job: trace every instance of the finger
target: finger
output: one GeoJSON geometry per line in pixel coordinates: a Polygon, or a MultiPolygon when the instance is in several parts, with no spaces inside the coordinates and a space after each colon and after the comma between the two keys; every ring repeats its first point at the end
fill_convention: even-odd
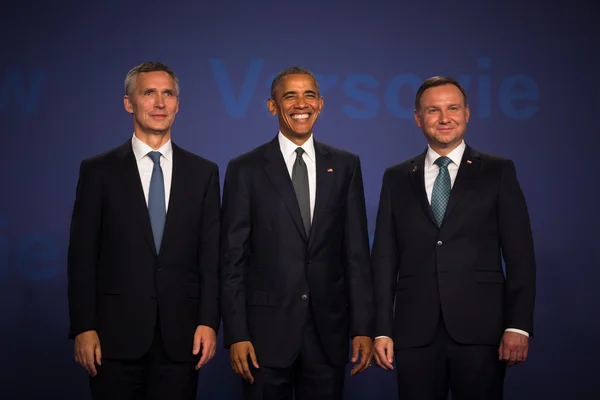
{"type": "Polygon", "coordinates": [[[363,350],[361,357],[361,361],[358,365],[358,371],[355,373],[359,373],[362,372],[368,368],[369,368],[371,359],[366,355],[364,351],[363,350]]]}
{"type": "Polygon", "coordinates": [[[216,352],[216,343],[211,343],[211,345],[210,345],[207,359],[207,363],[209,361],[215,356],[216,352]]]}
{"type": "Polygon", "coordinates": [[[383,369],[386,369],[381,361],[378,351],[378,349],[376,349],[374,355],[374,357],[376,365],[383,369]]]}
{"type": "Polygon", "coordinates": [[[194,356],[195,355],[199,354],[202,340],[202,336],[200,334],[196,334],[194,335],[193,344],[193,348],[192,352],[194,356]]]}
{"type": "Polygon", "coordinates": [[[524,350],[524,361],[526,361],[528,357],[528,346],[526,346],[524,350]]]}
{"type": "Polygon", "coordinates": [[[201,357],[197,365],[197,369],[202,367],[208,360],[208,353],[206,348],[203,343],[201,357]]]}
{"type": "Polygon", "coordinates": [[[253,377],[250,371],[249,365],[247,359],[247,357],[246,357],[241,360],[241,361],[243,377],[250,383],[253,383],[253,377]]]}
{"type": "Polygon", "coordinates": [[[242,378],[244,378],[243,368],[241,358],[237,358],[235,361],[235,368],[236,374],[242,378]]]}
{"type": "Polygon", "coordinates": [[[387,345],[386,352],[387,356],[387,360],[392,369],[393,369],[393,365],[394,353],[393,344],[394,343],[390,342],[387,345]]]}
{"type": "Polygon", "coordinates": [[[85,361],[86,369],[91,376],[96,376],[97,371],[96,370],[94,360],[94,352],[93,348],[89,348],[86,350],[85,361]]]}
{"type": "Polygon", "coordinates": [[[251,360],[254,367],[258,369],[259,368],[259,364],[258,364],[256,355],[253,347],[252,345],[249,349],[249,355],[251,360]]]}
{"type": "Polygon", "coordinates": [[[518,363],[522,363],[524,360],[524,350],[523,348],[519,348],[516,352],[516,362],[518,363]]]}
{"type": "Polygon", "coordinates": [[[504,346],[503,342],[501,342],[498,349],[498,358],[499,360],[503,360],[504,358],[504,346]]]}
{"type": "Polygon", "coordinates": [[[352,362],[353,363],[357,362],[359,356],[360,344],[358,341],[354,346],[353,344],[352,362]]]}
{"type": "Polygon", "coordinates": [[[389,355],[386,354],[386,348],[384,347],[380,347],[376,349],[376,356],[379,357],[380,361],[380,365],[383,369],[388,370],[392,370],[393,366],[389,360],[389,355]]]}
{"type": "Polygon", "coordinates": [[[98,344],[95,349],[94,353],[95,357],[95,361],[97,365],[102,365],[101,358],[102,358],[102,354],[100,345],[98,344]]]}

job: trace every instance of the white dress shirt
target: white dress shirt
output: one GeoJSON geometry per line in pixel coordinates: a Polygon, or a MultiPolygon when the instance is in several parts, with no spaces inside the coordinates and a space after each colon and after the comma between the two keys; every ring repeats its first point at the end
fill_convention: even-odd
{"type": "Polygon", "coordinates": [[[280,148],[291,179],[293,167],[296,160],[297,155],[295,151],[298,147],[303,147],[304,152],[302,158],[306,165],[308,174],[309,193],[310,201],[310,216],[312,221],[314,213],[314,208],[316,193],[316,163],[314,143],[313,135],[301,146],[295,144],[279,132],[278,137],[280,148]]]}
{"type": "MultiPolygon", "coordinates": [[[[432,192],[435,180],[437,178],[439,171],[439,165],[434,164],[435,160],[441,156],[434,151],[429,145],[428,147],[424,164],[424,182],[428,201],[431,205],[432,192]]],[[[451,181],[451,187],[453,187],[458,171],[466,146],[464,139],[460,145],[453,150],[446,156],[453,161],[447,166],[451,181]]],[[[528,336],[529,336],[528,332],[517,329],[509,328],[504,331],[516,332],[528,336]]],[[[376,338],[383,338],[387,336],[380,336],[376,338]]]]}
{"type": "MultiPolygon", "coordinates": [[[[136,160],[146,202],[148,206],[148,194],[154,163],[148,155],[149,152],[154,151],[151,147],[137,138],[134,133],[132,140],[132,147],[136,160]]],[[[171,140],[169,140],[160,148],[157,151],[161,153],[160,162],[164,178],[165,202],[166,209],[168,210],[169,201],[172,178],[173,153],[171,140]]]]}

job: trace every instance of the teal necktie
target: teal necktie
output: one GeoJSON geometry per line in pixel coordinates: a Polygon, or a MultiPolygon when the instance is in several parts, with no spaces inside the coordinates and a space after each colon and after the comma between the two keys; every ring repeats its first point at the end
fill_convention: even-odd
{"type": "Polygon", "coordinates": [[[444,155],[435,160],[435,164],[439,166],[439,173],[434,183],[431,201],[431,207],[434,218],[438,227],[441,227],[444,217],[451,190],[451,180],[447,166],[453,161],[444,155]]]}

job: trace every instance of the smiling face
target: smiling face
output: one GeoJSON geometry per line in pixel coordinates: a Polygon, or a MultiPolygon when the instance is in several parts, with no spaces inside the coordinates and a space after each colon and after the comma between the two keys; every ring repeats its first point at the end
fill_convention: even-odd
{"type": "Polygon", "coordinates": [[[176,115],[178,111],[178,95],[176,91],[176,86],[173,77],[166,72],[162,71],[147,72],[139,73],[136,79],[130,95],[126,95],[124,99],[124,105],[126,110],[134,116],[134,128],[137,135],[170,135],[170,131],[176,115]]]}
{"type": "Polygon", "coordinates": [[[450,84],[446,84],[426,89],[421,96],[418,109],[415,110],[414,114],[415,122],[422,130],[429,144],[434,151],[440,155],[447,155],[462,142],[466,129],[469,118],[469,108],[462,93],[457,86],[450,84]]]}
{"type": "Polygon", "coordinates": [[[278,115],[279,127],[282,134],[295,143],[300,145],[306,141],[312,133],[313,127],[323,107],[323,99],[320,95],[315,81],[310,75],[304,74],[292,74],[282,77],[274,91],[274,96],[267,101],[267,106],[272,116],[278,115]]]}

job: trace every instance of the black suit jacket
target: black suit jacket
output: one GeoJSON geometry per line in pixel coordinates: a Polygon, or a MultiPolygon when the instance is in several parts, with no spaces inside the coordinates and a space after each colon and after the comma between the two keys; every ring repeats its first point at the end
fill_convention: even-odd
{"type": "Polygon", "coordinates": [[[120,147],[82,162],[72,217],[68,261],[68,292],[71,338],[84,331],[97,330],[104,358],[131,359],[141,357],[149,347],[153,338],[158,310],[164,345],[169,355],[176,361],[193,361],[192,350],[193,336],[197,325],[207,325],[217,330],[220,320],[218,297],[218,280],[220,212],[220,195],[218,169],[216,164],[186,151],[173,144],[173,161],[172,182],[168,210],[160,252],[155,248],[148,211],[130,139],[120,147]]]}
{"type": "Polygon", "coordinates": [[[523,329],[533,335],[533,319],[535,288],[535,269],[534,248],[527,207],[512,161],[475,151],[467,145],[450,197],[443,224],[439,230],[434,222],[424,186],[424,162],[426,152],[412,159],[387,169],[384,175],[372,252],[372,259],[377,290],[375,298],[377,335],[392,337],[398,348],[422,346],[433,340],[442,310],[445,325],[450,335],[459,343],[498,345],[505,328],[523,329]],[[503,272],[502,256],[506,265],[506,278],[503,272]]]}
{"type": "Polygon", "coordinates": [[[311,236],[306,237],[293,186],[277,138],[233,160],[228,165],[224,186],[223,201],[221,277],[223,326],[225,346],[242,341],[253,341],[260,366],[285,367],[292,363],[300,347],[303,327],[312,310],[319,335],[327,356],[334,365],[345,365],[348,358],[349,336],[373,336],[372,270],[370,265],[368,235],[361,168],[358,156],[315,141],[316,165],[316,196],[311,236]]]}

